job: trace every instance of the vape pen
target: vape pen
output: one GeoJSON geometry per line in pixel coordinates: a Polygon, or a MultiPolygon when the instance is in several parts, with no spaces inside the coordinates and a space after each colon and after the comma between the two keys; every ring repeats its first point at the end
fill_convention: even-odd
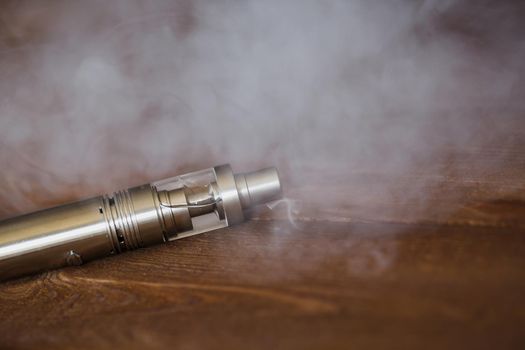
{"type": "Polygon", "coordinates": [[[276,168],[269,168],[249,173],[234,174],[228,164],[171,178],[113,193],[13,218],[0,222],[0,280],[71,265],[78,265],[91,260],[155,244],[178,239],[239,223],[244,220],[243,211],[256,205],[277,199],[281,196],[281,186],[276,168]]]}

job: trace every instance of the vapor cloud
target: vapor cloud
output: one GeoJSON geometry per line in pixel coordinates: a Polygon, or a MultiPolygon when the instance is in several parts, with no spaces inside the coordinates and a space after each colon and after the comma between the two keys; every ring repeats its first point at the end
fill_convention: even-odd
{"type": "MultiPolygon", "coordinates": [[[[47,2],[33,3],[22,1],[7,2],[0,20],[0,160],[1,168],[0,199],[3,216],[29,211],[68,198],[75,199],[225,162],[246,170],[263,165],[278,165],[289,186],[307,181],[322,183],[320,168],[343,174],[366,169],[389,178],[378,191],[388,192],[392,182],[430,160],[451,151],[482,147],[493,140],[520,137],[521,131],[513,129],[516,115],[523,115],[523,81],[525,50],[522,22],[523,6],[510,2],[427,1],[192,1],[144,2],[131,1],[47,2]]],[[[452,170],[435,167],[436,176],[452,173],[461,177],[466,170],[453,165],[452,170]]],[[[479,167],[484,177],[497,170],[498,159],[492,164],[479,167]]],[[[425,200],[422,184],[413,183],[413,195],[425,200]]],[[[345,199],[331,201],[337,207],[345,199]]]]}

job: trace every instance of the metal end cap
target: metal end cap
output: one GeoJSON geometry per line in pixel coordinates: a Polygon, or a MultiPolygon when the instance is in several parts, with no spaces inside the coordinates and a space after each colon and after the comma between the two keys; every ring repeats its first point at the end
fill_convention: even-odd
{"type": "Polygon", "coordinates": [[[271,167],[253,172],[235,175],[235,182],[243,210],[251,207],[281,198],[282,194],[282,189],[277,168],[271,167]]]}

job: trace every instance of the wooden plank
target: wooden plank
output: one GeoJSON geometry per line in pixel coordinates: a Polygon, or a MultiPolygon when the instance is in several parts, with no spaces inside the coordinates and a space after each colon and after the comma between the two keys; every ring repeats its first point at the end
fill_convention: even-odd
{"type": "MultiPolygon", "coordinates": [[[[161,348],[347,349],[352,348],[482,349],[525,348],[525,123],[519,91],[523,84],[518,78],[507,105],[471,106],[458,114],[440,115],[432,121],[439,125],[447,117],[447,125],[458,125],[483,133],[465,133],[473,139],[446,147],[447,133],[434,134],[435,152],[423,153],[425,159],[412,159],[392,173],[383,169],[375,152],[367,164],[345,164],[347,160],[299,165],[286,158],[279,166],[283,176],[287,199],[271,209],[263,208],[251,213],[249,221],[242,225],[69,268],[0,284],[0,348],[12,349],[101,348],[126,349],[161,348]]],[[[28,143],[23,150],[0,143],[2,166],[16,169],[0,185],[0,218],[109,191],[105,183],[89,187],[59,185],[68,182],[44,167],[45,157],[33,159],[24,155],[38,153],[39,144],[28,143]],[[39,187],[33,172],[51,179],[52,189],[39,187]],[[9,200],[14,189],[28,194],[14,204],[9,200]],[[18,174],[24,174],[25,186],[17,186],[18,174]]],[[[61,1],[40,5],[10,1],[3,6],[5,16],[0,15],[0,41],[6,49],[1,58],[6,81],[14,80],[32,57],[32,51],[24,51],[46,34],[55,16],[63,16],[61,1]],[[18,18],[17,6],[36,6],[32,16],[18,18]]],[[[484,2],[473,7],[455,3],[451,15],[436,21],[437,29],[465,39],[460,41],[483,57],[492,55],[491,50],[499,50],[492,36],[498,34],[490,24],[508,9],[519,19],[524,7],[508,2],[475,18],[470,15],[490,8],[484,2]]],[[[118,172],[123,187],[152,180],[146,174],[118,172]]],[[[180,159],[183,172],[214,164],[215,159],[180,159]]],[[[55,106],[36,106],[39,115],[53,114],[55,106]]],[[[108,19],[93,30],[110,30],[115,23],[108,19]]],[[[509,35],[523,28],[504,22],[509,35]]],[[[424,25],[420,34],[422,41],[434,40],[425,34],[424,25]]]]}
{"type": "Polygon", "coordinates": [[[525,344],[523,296],[525,292],[524,265],[525,236],[523,230],[486,227],[353,223],[322,221],[297,223],[295,228],[285,221],[255,220],[244,225],[91,263],[79,268],[69,268],[35,277],[4,283],[0,287],[0,344],[4,347],[28,347],[51,348],[65,345],[77,348],[110,347],[125,348],[168,347],[281,348],[347,348],[351,346],[384,347],[424,346],[428,348],[459,347],[518,347],[525,344]]]}

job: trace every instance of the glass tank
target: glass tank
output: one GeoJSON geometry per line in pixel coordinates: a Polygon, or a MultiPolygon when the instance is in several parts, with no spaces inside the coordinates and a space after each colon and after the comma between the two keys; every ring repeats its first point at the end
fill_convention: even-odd
{"type": "Polygon", "coordinates": [[[221,190],[217,183],[217,175],[214,167],[207,169],[178,176],[156,182],[152,184],[157,193],[160,211],[164,220],[165,235],[167,240],[173,240],[182,238],[212,230],[228,226],[224,209],[221,190]]]}

